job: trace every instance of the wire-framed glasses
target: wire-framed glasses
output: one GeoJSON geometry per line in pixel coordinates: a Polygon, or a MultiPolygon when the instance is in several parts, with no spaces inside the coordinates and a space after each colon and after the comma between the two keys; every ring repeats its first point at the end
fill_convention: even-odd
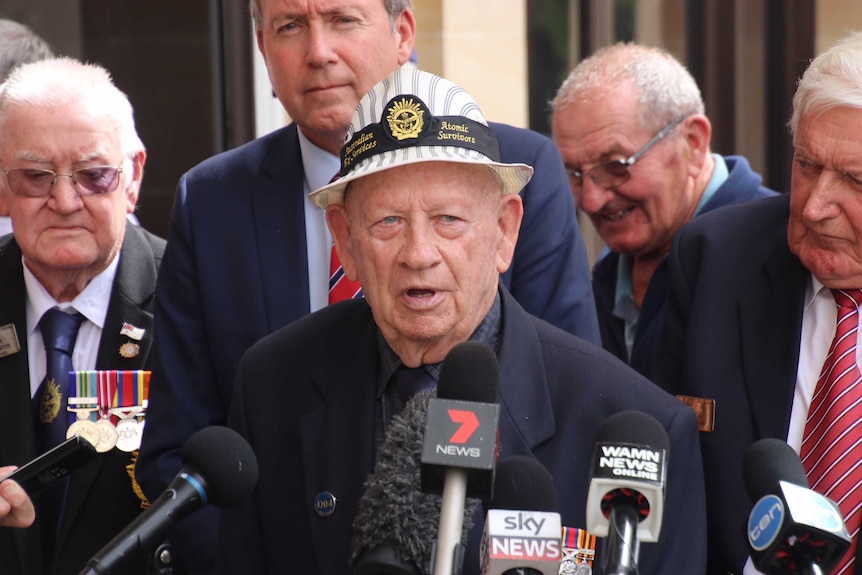
{"type": "Polygon", "coordinates": [[[590,178],[595,184],[604,188],[611,188],[622,185],[630,179],[632,174],[630,168],[656,144],[668,135],[673,128],[687,116],[679,116],[661,130],[639,150],[629,157],[624,159],[615,160],[594,165],[585,174],[579,170],[568,170],[571,182],[578,190],[582,187],[584,174],[590,178]]]}
{"type": "Polygon", "coordinates": [[[82,196],[106,194],[115,191],[119,184],[119,174],[123,171],[122,167],[104,166],[92,166],[74,170],[68,174],[59,174],[51,170],[34,168],[14,168],[7,170],[0,168],[6,178],[10,189],[14,195],[35,198],[50,196],[57,179],[63,177],[70,178],[78,194],[82,196]]]}

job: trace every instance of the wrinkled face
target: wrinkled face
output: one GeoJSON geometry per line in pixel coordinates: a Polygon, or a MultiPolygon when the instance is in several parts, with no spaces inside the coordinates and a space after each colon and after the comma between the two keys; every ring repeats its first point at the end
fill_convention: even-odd
{"type": "Polygon", "coordinates": [[[806,115],[801,118],[796,135],[792,172],[790,213],[788,228],[788,243],[791,250],[822,284],[830,288],[862,288],[862,136],[862,111],[840,106],[819,115],[806,115]]]}
{"type": "Polygon", "coordinates": [[[362,96],[409,58],[413,46],[415,23],[411,12],[402,13],[392,26],[382,0],[261,0],[261,29],[257,34],[258,46],[266,63],[273,89],[283,106],[309,139],[320,147],[332,151],[326,142],[334,142],[337,154],[354,111],[362,96]]]}
{"type": "Polygon", "coordinates": [[[82,110],[76,105],[52,106],[21,105],[10,109],[0,132],[0,166],[7,170],[15,168],[34,168],[51,170],[58,174],[69,174],[76,169],[99,166],[122,166],[117,190],[100,195],[80,196],[69,177],[58,177],[50,195],[46,197],[26,197],[12,194],[6,177],[0,178],[0,212],[10,215],[13,223],[15,238],[21,249],[27,266],[44,285],[49,278],[78,273],[93,277],[108,266],[117,253],[123,240],[127,214],[134,210],[143,169],[144,153],[131,162],[123,156],[116,122],[96,110],[82,110]]]}
{"type": "Polygon", "coordinates": [[[552,123],[553,135],[570,178],[570,182],[577,207],[588,215],[602,238],[612,251],[636,257],[660,255],[666,252],[677,229],[689,219],[696,205],[693,195],[695,171],[687,163],[686,138],[678,135],[687,128],[689,121],[685,120],[647,151],[630,169],[631,177],[627,182],[612,188],[598,186],[587,174],[596,164],[628,158],[637,152],[655,136],[658,130],[646,130],[640,124],[638,99],[610,95],[577,101],[555,111],[552,123]],[[573,170],[585,174],[580,181],[572,177],[573,170]]]}
{"type": "Polygon", "coordinates": [[[329,206],[327,215],[345,272],[352,280],[358,277],[380,330],[397,353],[405,346],[439,350],[439,358],[427,356],[425,363],[441,360],[447,351],[470,336],[490,308],[496,294],[499,276],[510,264],[522,213],[521,199],[517,194],[501,195],[501,183],[487,167],[442,162],[427,162],[394,168],[358,179],[349,186],[344,206],[329,206]]]}

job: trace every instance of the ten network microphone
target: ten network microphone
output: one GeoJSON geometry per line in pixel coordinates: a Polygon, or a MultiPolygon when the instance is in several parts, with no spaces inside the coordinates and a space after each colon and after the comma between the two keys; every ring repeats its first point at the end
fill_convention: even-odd
{"type": "Polygon", "coordinates": [[[608,538],[602,565],[606,575],[636,575],[639,541],[654,542],[658,540],[662,522],[669,442],[666,432],[659,422],[650,415],[636,411],[624,411],[613,415],[605,420],[598,429],[587,502],[587,530],[594,535],[608,538]]]}
{"type": "Polygon", "coordinates": [[[558,575],[562,558],[561,519],[557,509],[554,483],[550,472],[538,461],[532,457],[515,455],[500,460],[496,467],[493,496],[487,514],[480,552],[482,558],[481,575],[558,575]]]}
{"type": "Polygon", "coordinates": [[[787,443],[779,439],[767,438],[753,443],[746,451],[743,462],[743,477],[749,498],[755,503],[749,516],[747,538],[753,564],[760,571],[769,575],[830,573],[850,546],[851,540],[838,507],[834,502],[809,488],[806,474],[797,454],[787,443]]]}
{"type": "Polygon", "coordinates": [[[436,494],[442,490],[441,511],[433,571],[434,575],[458,574],[463,561],[462,522],[466,497],[489,497],[492,491],[499,430],[499,406],[497,402],[497,390],[499,383],[499,366],[495,353],[487,346],[477,342],[468,341],[457,345],[448,353],[442,364],[438,386],[437,397],[429,402],[421,462],[422,489],[436,494]]]}
{"type": "Polygon", "coordinates": [[[198,431],[187,440],[182,449],[183,467],[165,491],[150,506],[92,558],[80,575],[122,574],[133,562],[145,563],[156,548],[167,536],[171,528],[181,519],[209,503],[219,506],[229,506],[239,502],[251,493],[257,483],[258,465],[254,452],[246,441],[236,432],[225,427],[211,426],[198,431]]]}

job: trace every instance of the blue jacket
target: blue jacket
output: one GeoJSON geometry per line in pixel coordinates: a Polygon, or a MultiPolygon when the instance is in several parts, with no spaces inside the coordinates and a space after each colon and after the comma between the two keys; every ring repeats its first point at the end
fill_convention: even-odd
{"type": "MultiPolygon", "coordinates": [[[[647,289],[640,311],[640,316],[630,361],[627,356],[624,320],[613,316],[616,291],[619,254],[610,253],[594,265],[592,282],[603,347],[632,366],[636,370],[647,377],[651,377],[666,309],[666,301],[668,289],[668,269],[666,256],[656,269],[647,289]]],[[[704,206],[698,216],[723,206],[773,195],[777,193],[762,186],[762,177],[751,170],[747,160],[740,156],[726,156],[725,160],[729,171],[729,177],[704,206]]]]}

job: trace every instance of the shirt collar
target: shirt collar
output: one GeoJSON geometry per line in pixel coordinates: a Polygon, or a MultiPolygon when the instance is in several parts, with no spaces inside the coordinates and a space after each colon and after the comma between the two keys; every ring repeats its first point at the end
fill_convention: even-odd
{"type": "Polygon", "coordinates": [[[316,146],[303,134],[302,129],[297,129],[305,180],[309,193],[314,191],[330,183],[334,175],[340,171],[340,158],[316,146]]]}
{"type": "Polygon", "coordinates": [[[104,324],[114,280],[121,255],[119,252],[106,269],[90,280],[86,287],[70,302],[58,303],[48,292],[28,268],[22,259],[24,278],[27,293],[26,316],[28,334],[32,334],[45,312],[49,309],[56,307],[62,310],[72,308],[81,314],[89,321],[102,329],[104,324]]]}

